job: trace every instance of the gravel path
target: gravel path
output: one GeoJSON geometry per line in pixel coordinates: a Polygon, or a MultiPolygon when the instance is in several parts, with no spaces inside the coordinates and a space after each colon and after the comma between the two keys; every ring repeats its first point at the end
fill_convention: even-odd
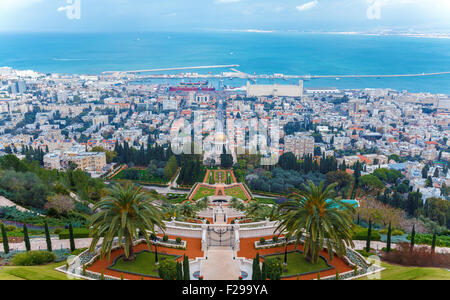
{"type": "MultiPolygon", "coordinates": [[[[381,251],[383,249],[382,248],[386,247],[386,243],[383,242],[373,241],[371,243],[371,248],[381,251]]],[[[366,241],[354,241],[356,251],[357,250],[361,250],[365,249],[366,245],[366,241]]],[[[450,248],[436,247],[436,252],[439,253],[450,253],[450,248]]],[[[392,244],[392,248],[394,249],[396,248],[396,244],[392,244]]]]}
{"type": "Polygon", "coordinates": [[[22,212],[30,212],[29,210],[17,205],[13,202],[6,198],[2,196],[0,196],[0,207],[16,207],[16,209],[22,212]]]}
{"type": "MultiPolygon", "coordinates": [[[[30,240],[31,246],[31,250],[46,250],[47,246],[45,238],[31,238],[30,240]]],[[[52,248],[56,250],[57,249],[66,249],[70,248],[70,240],[59,240],[59,238],[52,238],[52,248]]],[[[92,239],[90,238],[86,238],[84,239],[75,239],[76,248],[86,248],[90,246],[92,239]]],[[[25,250],[25,245],[22,241],[22,243],[10,243],[9,245],[10,251],[15,250],[25,250]]],[[[3,245],[4,244],[0,243],[0,251],[3,251],[3,245]]]]}

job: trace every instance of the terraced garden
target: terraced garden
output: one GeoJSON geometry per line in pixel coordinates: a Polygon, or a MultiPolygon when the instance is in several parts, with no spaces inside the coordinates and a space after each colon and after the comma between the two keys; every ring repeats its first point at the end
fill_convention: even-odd
{"type": "Polygon", "coordinates": [[[228,196],[230,196],[238,198],[246,201],[247,200],[247,196],[246,195],[240,186],[236,186],[232,188],[225,189],[225,194],[228,196]]]}
{"type": "Polygon", "coordinates": [[[216,189],[214,188],[210,188],[202,186],[200,186],[191,200],[196,201],[205,197],[212,196],[214,196],[216,189]]]}
{"type": "MultiPolygon", "coordinates": [[[[136,254],[136,260],[132,262],[127,262],[123,260],[123,257],[118,258],[117,260],[109,269],[121,272],[132,273],[140,275],[144,275],[156,277],[159,277],[158,270],[158,266],[155,266],[155,253],[146,251],[136,254]]],[[[158,253],[158,260],[161,261],[167,259],[173,259],[177,257],[172,255],[167,255],[158,253]]]]}
{"type": "MultiPolygon", "coordinates": [[[[296,251],[294,252],[289,252],[287,255],[287,266],[283,267],[283,271],[282,276],[292,276],[327,270],[334,267],[330,267],[323,258],[319,259],[318,263],[314,264],[306,260],[306,259],[302,253],[296,251]]],[[[277,259],[284,263],[284,254],[278,254],[276,255],[272,255],[266,256],[266,258],[277,259]]]]}

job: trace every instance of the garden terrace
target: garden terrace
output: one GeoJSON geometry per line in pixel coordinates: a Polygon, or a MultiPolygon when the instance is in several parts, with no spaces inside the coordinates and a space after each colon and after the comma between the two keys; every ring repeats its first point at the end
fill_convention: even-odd
{"type": "Polygon", "coordinates": [[[196,185],[193,191],[189,197],[189,200],[192,201],[196,201],[202,199],[202,198],[215,195],[216,191],[216,188],[201,184],[197,184],[199,185],[196,185]]]}
{"type": "Polygon", "coordinates": [[[249,201],[251,200],[251,198],[247,193],[244,188],[241,184],[238,184],[238,185],[226,187],[224,188],[225,190],[225,194],[228,196],[230,196],[244,200],[249,201]]]}
{"type": "Polygon", "coordinates": [[[166,186],[168,184],[166,179],[162,177],[155,175],[150,176],[148,172],[145,168],[140,168],[136,167],[134,168],[125,168],[119,171],[117,174],[110,178],[112,180],[130,180],[137,183],[151,185],[162,185],[166,186]]]}
{"type": "MultiPolygon", "coordinates": [[[[281,246],[265,249],[255,249],[255,242],[259,241],[261,237],[257,237],[253,238],[240,238],[240,249],[238,252],[238,257],[243,257],[249,259],[253,259],[258,252],[263,257],[269,255],[281,255],[282,259],[284,259],[285,246],[281,246]]],[[[327,259],[330,266],[328,270],[320,272],[321,277],[334,276],[336,275],[336,270],[340,273],[349,272],[353,270],[344,260],[334,255],[332,260],[329,260],[328,253],[327,251],[321,251],[320,255],[327,259]]],[[[312,272],[314,273],[300,275],[299,280],[311,280],[317,278],[317,272],[312,272]]],[[[302,251],[304,246],[292,244],[287,246],[288,252],[293,252],[297,250],[302,251]]],[[[289,274],[282,278],[284,280],[296,280],[298,275],[291,275],[289,274]]],[[[297,257],[293,258],[299,263],[292,269],[295,270],[301,267],[297,257]]],[[[272,240],[273,235],[262,237],[268,240],[272,240]]],[[[313,267],[305,266],[305,262],[302,262],[303,268],[304,270],[313,267]]],[[[289,264],[289,256],[288,258],[288,266],[289,264]]]]}
{"type": "Polygon", "coordinates": [[[237,183],[234,173],[232,170],[207,170],[206,174],[204,178],[203,183],[214,184],[218,183],[227,184],[232,184],[237,183]]]}
{"type": "MultiPolygon", "coordinates": [[[[111,276],[119,279],[123,275],[124,279],[135,280],[141,280],[142,277],[145,280],[159,280],[161,279],[154,276],[153,270],[148,274],[144,276],[128,273],[124,273],[126,270],[116,271],[109,268],[114,265],[117,259],[123,256],[124,252],[123,248],[119,248],[112,251],[109,261],[106,257],[98,259],[85,269],[89,271],[99,274],[103,272],[105,276],[111,276]]],[[[187,242],[187,250],[170,248],[158,245],[158,255],[166,255],[174,257],[178,260],[185,255],[192,259],[198,257],[203,257],[204,253],[201,249],[201,239],[182,237],[182,240],[187,242]]],[[[145,242],[134,246],[134,250],[138,253],[145,251],[151,252],[154,251],[154,245],[150,250],[145,242]]],[[[139,269],[139,266],[126,268],[131,272],[135,272],[130,269],[139,269]]],[[[176,239],[176,236],[169,236],[170,239],[176,239]]]]}
{"type": "MultiPolygon", "coordinates": [[[[108,267],[108,271],[109,270],[120,272],[125,274],[136,275],[140,276],[153,277],[159,279],[158,270],[158,266],[155,265],[155,261],[156,257],[155,252],[151,252],[146,250],[144,250],[136,254],[136,260],[132,262],[128,262],[124,260],[124,256],[120,256],[115,259],[112,265],[108,267]]],[[[158,253],[158,260],[161,261],[166,259],[171,260],[179,260],[182,256],[162,254],[163,253],[158,253]]]]}
{"type": "MultiPolygon", "coordinates": [[[[283,271],[282,278],[288,278],[294,276],[304,276],[312,274],[323,273],[334,269],[334,267],[329,264],[328,260],[324,257],[320,256],[318,263],[315,264],[310,262],[306,259],[301,251],[297,250],[298,251],[287,252],[287,266],[283,267],[283,271]]],[[[284,253],[279,253],[277,254],[271,254],[262,256],[263,261],[268,258],[273,258],[278,260],[284,263],[284,253]]]]}

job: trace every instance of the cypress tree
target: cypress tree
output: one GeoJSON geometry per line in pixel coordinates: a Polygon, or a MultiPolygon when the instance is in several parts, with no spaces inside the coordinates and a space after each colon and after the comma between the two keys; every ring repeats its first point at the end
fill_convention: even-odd
{"type": "Polygon", "coordinates": [[[265,262],[263,262],[262,267],[261,276],[261,280],[267,280],[267,267],[265,262]]]}
{"type": "Polygon", "coordinates": [[[284,265],[287,266],[287,236],[286,238],[285,250],[284,257],[284,265]]]}
{"type": "Polygon", "coordinates": [[[76,250],[74,237],[72,225],[73,224],[69,223],[69,232],[70,244],[70,248],[71,252],[75,251],[76,250]]]}
{"type": "Polygon", "coordinates": [[[435,230],[433,236],[432,240],[431,251],[434,255],[435,251],[436,245],[437,236],[437,232],[435,230]]]}
{"type": "Polygon", "coordinates": [[[338,270],[336,270],[336,280],[340,280],[340,275],[338,270]]]}
{"type": "Polygon", "coordinates": [[[386,252],[390,252],[391,250],[391,236],[392,232],[391,225],[391,221],[389,224],[387,236],[387,241],[386,252]]]}
{"type": "Polygon", "coordinates": [[[2,234],[2,238],[3,242],[4,253],[7,254],[9,253],[9,246],[8,239],[5,227],[3,223],[1,225],[2,234]]]}
{"type": "Polygon", "coordinates": [[[414,247],[415,243],[415,224],[413,224],[412,232],[411,233],[411,237],[410,250],[412,251],[414,247]]]}
{"type": "Polygon", "coordinates": [[[176,280],[183,280],[182,264],[179,262],[177,262],[176,267],[176,280]]]}
{"type": "Polygon", "coordinates": [[[31,250],[31,246],[29,237],[28,230],[26,224],[24,224],[23,229],[24,237],[24,241],[26,249],[26,251],[30,251],[31,250]]]}
{"type": "Polygon", "coordinates": [[[256,264],[256,258],[253,259],[252,270],[252,280],[257,280],[256,275],[257,277],[256,264]]]}
{"type": "Polygon", "coordinates": [[[46,220],[44,224],[45,228],[45,234],[46,238],[47,250],[50,252],[52,252],[52,246],[51,239],[50,235],[47,221],[46,220]]]}
{"type": "Polygon", "coordinates": [[[370,247],[371,243],[371,237],[372,225],[372,221],[373,220],[369,219],[369,225],[367,237],[366,244],[366,252],[370,252],[371,246],[370,247]]]}
{"type": "Polygon", "coordinates": [[[190,280],[190,275],[189,260],[187,256],[184,256],[183,265],[183,277],[186,281],[190,280]]]}
{"type": "Polygon", "coordinates": [[[258,252],[253,262],[253,269],[252,280],[262,280],[262,275],[260,265],[260,257],[258,252]]]}

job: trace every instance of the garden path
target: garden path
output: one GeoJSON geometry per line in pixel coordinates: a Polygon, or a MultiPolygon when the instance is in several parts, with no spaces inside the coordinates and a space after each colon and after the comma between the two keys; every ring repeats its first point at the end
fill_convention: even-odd
{"type": "Polygon", "coordinates": [[[201,262],[201,274],[205,280],[237,280],[241,274],[239,261],[234,259],[234,251],[227,247],[214,247],[207,251],[207,260],[201,262]]]}

